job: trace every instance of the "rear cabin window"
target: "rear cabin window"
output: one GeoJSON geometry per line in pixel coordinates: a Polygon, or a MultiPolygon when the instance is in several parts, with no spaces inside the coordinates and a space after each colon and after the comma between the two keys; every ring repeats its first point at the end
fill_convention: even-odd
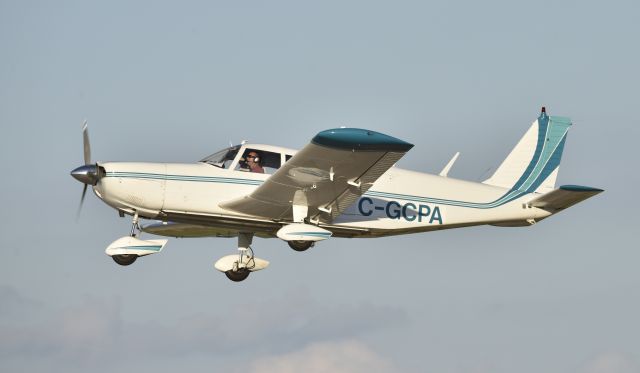
{"type": "Polygon", "coordinates": [[[247,148],[244,152],[237,165],[235,170],[249,172],[271,174],[275,173],[281,167],[281,154],[279,153],[272,152],[255,149],[247,148]]]}

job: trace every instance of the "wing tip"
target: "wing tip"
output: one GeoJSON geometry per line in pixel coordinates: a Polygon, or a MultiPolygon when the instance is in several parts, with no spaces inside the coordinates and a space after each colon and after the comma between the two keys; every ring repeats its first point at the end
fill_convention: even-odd
{"type": "Polygon", "coordinates": [[[414,145],[394,137],[371,130],[355,128],[336,128],[319,132],[312,140],[314,144],[333,148],[366,151],[389,151],[406,152],[410,150],[414,145]]]}

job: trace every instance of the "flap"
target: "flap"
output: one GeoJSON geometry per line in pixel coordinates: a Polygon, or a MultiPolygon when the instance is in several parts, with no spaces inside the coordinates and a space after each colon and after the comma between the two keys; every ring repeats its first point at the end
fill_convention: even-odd
{"type": "Polygon", "coordinates": [[[377,179],[396,163],[413,145],[395,138],[369,130],[349,128],[340,128],[321,132],[312,139],[311,143],[298,152],[251,194],[242,198],[219,204],[223,208],[250,215],[264,217],[277,220],[293,220],[292,205],[307,206],[310,219],[329,223],[369,189],[377,179]]]}
{"type": "Polygon", "coordinates": [[[185,223],[165,222],[155,222],[153,223],[141,226],[141,230],[146,233],[169,237],[234,237],[237,235],[237,231],[229,230],[231,229],[209,226],[185,223]]]}
{"type": "Polygon", "coordinates": [[[556,212],[565,209],[602,192],[602,189],[573,185],[565,185],[534,199],[528,203],[529,205],[547,210],[547,211],[556,212]]]}

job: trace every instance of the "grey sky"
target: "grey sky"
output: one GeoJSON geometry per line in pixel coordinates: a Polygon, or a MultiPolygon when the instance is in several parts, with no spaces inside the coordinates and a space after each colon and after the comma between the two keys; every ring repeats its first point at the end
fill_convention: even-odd
{"type": "Polygon", "coordinates": [[[640,274],[633,187],[640,182],[637,171],[638,118],[640,7],[633,1],[587,2],[582,1],[388,2],[361,1],[179,2],[0,1],[0,104],[2,184],[0,288],[0,371],[99,371],[210,372],[224,369],[260,372],[316,371],[493,372],[551,372],[605,373],[640,372],[640,274]],[[81,122],[88,118],[94,159],[191,162],[242,139],[300,149],[317,131],[343,125],[378,130],[416,144],[399,166],[426,172],[438,172],[457,150],[462,154],[449,176],[478,181],[499,164],[546,104],[551,115],[573,118],[559,176],[559,184],[582,184],[606,189],[605,193],[528,229],[483,227],[371,240],[331,239],[302,254],[291,251],[281,240],[256,240],[256,253],[272,262],[270,268],[237,285],[213,269],[215,259],[234,252],[233,239],[171,239],[164,252],[121,269],[103,253],[107,244],[128,232],[130,222],[89,194],[78,223],[74,219],[82,187],[68,172],[82,163],[81,122]]]}

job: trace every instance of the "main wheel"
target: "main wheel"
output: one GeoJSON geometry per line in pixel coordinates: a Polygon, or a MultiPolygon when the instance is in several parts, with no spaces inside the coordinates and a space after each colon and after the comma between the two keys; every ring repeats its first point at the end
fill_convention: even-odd
{"type": "Polygon", "coordinates": [[[244,280],[249,276],[250,272],[247,268],[241,268],[235,271],[231,270],[226,271],[225,274],[229,280],[236,282],[239,282],[244,280]]]}
{"type": "Polygon", "coordinates": [[[123,266],[127,266],[133,264],[136,260],[138,256],[134,254],[122,254],[118,255],[113,255],[112,258],[116,263],[123,266]]]}
{"type": "Polygon", "coordinates": [[[308,249],[314,245],[314,241],[308,241],[297,240],[293,241],[288,241],[288,245],[294,250],[300,252],[304,251],[308,249]]]}

